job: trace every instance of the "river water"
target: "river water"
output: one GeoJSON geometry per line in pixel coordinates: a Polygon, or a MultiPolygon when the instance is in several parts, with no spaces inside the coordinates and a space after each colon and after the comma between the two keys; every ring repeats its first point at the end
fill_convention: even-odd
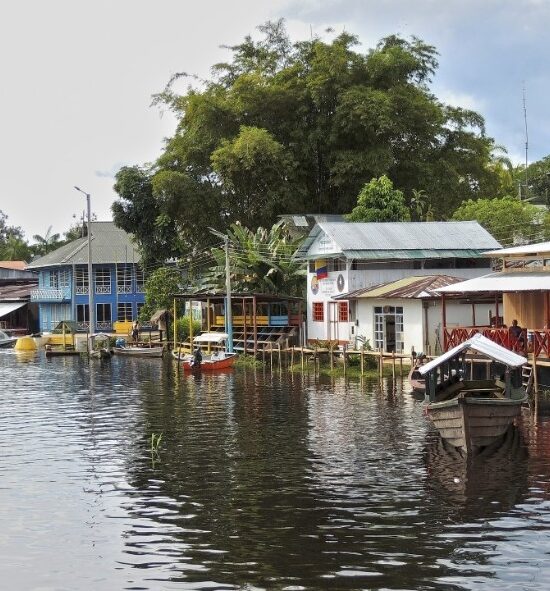
{"type": "Polygon", "coordinates": [[[190,376],[178,372],[172,360],[114,358],[110,361],[56,358],[0,350],[0,588],[12,591],[92,591],[188,589],[296,590],[335,589],[547,590],[550,570],[550,419],[543,416],[534,422],[527,412],[520,430],[511,431],[500,448],[470,464],[444,448],[424,416],[422,402],[407,394],[407,383],[373,383],[270,371],[236,370],[218,375],[190,376]],[[151,449],[151,436],[162,435],[156,450],[151,449]]]}

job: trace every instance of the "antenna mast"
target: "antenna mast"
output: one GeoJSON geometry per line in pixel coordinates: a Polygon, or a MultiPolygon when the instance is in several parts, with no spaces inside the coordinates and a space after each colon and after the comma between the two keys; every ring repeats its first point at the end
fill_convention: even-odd
{"type": "Polygon", "coordinates": [[[528,153],[529,155],[529,132],[527,128],[527,104],[525,98],[525,81],[523,84],[523,120],[525,124],[525,199],[527,199],[528,195],[527,191],[529,190],[529,176],[527,171],[527,167],[529,164],[528,153]]]}

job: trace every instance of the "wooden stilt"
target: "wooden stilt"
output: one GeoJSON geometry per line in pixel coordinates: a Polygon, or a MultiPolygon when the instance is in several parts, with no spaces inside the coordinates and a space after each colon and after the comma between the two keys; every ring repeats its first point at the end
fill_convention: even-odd
{"type": "Polygon", "coordinates": [[[347,352],[346,348],[344,348],[343,353],[343,360],[344,376],[346,375],[347,369],[347,352]]]}
{"type": "Polygon", "coordinates": [[[293,371],[294,365],[294,346],[292,346],[291,351],[291,361],[290,366],[291,364],[291,371],[293,371]]]}
{"type": "Polygon", "coordinates": [[[301,353],[301,365],[302,373],[304,370],[304,347],[302,346],[300,351],[301,353]]]}
{"type": "Polygon", "coordinates": [[[360,351],[360,373],[362,377],[364,374],[364,351],[362,348],[360,351]]]}

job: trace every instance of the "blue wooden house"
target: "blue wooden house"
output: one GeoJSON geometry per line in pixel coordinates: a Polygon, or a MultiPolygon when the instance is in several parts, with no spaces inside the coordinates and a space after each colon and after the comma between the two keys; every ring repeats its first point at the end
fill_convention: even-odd
{"type": "MultiPolygon", "coordinates": [[[[96,326],[92,327],[91,332],[113,332],[113,323],[117,321],[130,321],[136,318],[144,301],[144,274],[140,264],[140,255],[129,234],[115,226],[114,222],[93,222],[92,227],[92,266],[94,293],[93,298],[96,326]]],[[[31,301],[38,303],[40,330],[46,332],[53,330],[61,320],[76,322],[77,330],[87,331],[89,326],[88,238],[84,237],[66,244],[29,264],[27,268],[38,272],[39,287],[31,292],[31,301]]]]}

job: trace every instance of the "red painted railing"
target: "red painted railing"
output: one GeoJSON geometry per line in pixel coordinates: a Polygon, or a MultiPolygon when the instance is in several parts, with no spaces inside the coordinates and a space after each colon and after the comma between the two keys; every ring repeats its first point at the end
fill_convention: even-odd
{"type": "Polygon", "coordinates": [[[537,356],[541,356],[550,358],[550,330],[532,330],[522,329],[521,334],[517,336],[513,336],[507,328],[496,328],[485,326],[477,326],[475,327],[466,327],[444,328],[444,347],[446,351],[462,343],[470,338],[475,334],[479,333],[500,345],[508,349],[521,354],[533,353],[537,356]]]}

